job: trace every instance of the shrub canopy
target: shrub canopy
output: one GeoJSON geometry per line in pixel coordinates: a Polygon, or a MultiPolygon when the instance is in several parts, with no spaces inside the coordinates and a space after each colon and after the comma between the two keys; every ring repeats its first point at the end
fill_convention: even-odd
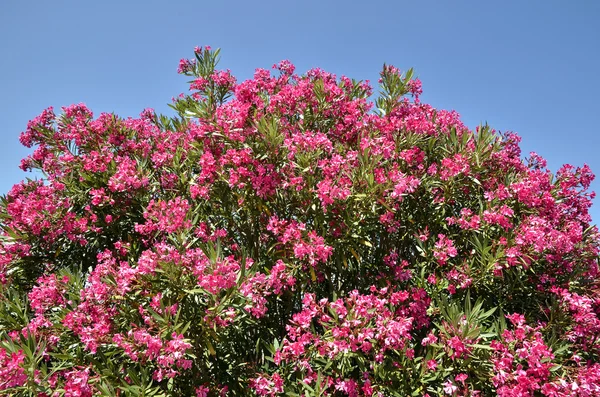
{"type": "Polygon", "coordinates": [[[219,51],[196,47],[194,59],[181,61],[178,72],[190,77],[191,94],[178,96],[172,103],[177,115],[169,118],[146,109],[136,120],[105,113],[95,117],[83,104],[65,107],[58,117],[50,107],[28,124],[20,142],[35,149],[20,167],[40,170],[45,177],[16,184],[0,204],[0,393],[48,396],[222,396],[226,395],[355,396],[600,396],[600,290],[598,280],[599,234],[588,213],[593,193],[586,193],[593,176],[588,167],[563,166],[554,176],[535,152],[523,161],[517,134],[501,134],[484,125],[471,132],[453,111],[439,110],[420,102],[421,82],[391,66],[384,66],[379,79],[381,91],[373,101],[371,85],[315,69],[299,76],[287,60],[274,66],[275,72],[258,68],[252,79],[238,83],[229,71],[216,70],[219,51]]]}

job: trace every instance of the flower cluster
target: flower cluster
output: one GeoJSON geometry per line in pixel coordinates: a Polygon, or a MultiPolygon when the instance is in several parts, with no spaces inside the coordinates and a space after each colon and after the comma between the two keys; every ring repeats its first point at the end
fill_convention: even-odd
{"type": "Polygon", "coordinates": [[[0,380],[0,391],[10,389],[16,386],[20,386],[26,383],[28,379],[22,364],[25,362],[25,353],[21,350],[14,353],[10,353],[0,347],[0,380]]]}
{"type": "Polygon", "coordinates": [[[218,70],[219,49],[196,47],[193,59],[180,61],[178,72],[188,77],[190,93],[173,97],[173,117],[146,109],[135,119],[104,113],[96,116],[83,104],[64,107],[58,116],[51,107],[28,123],[20,141],[33,152],[20,163],[23,170],[40,170],[45,177],[16,184],[0,201],[0,392],[12,395],[69,396],[116,395],[276,396],[281,395],[358,396],[418,395],[427,396],[600,396],[600,303],[599,270],[600,236],[589,215],[593,175],[588,167],[566,165],[553,174],[538,153],[522,160],[518,136],[482,126],[470,131],[455,111],[441,110],[421,102],[422,84],[412,73],[385,64],[379,79],[381,93],[372,101],[372,85],[314,68],[300,75],[290,61],[279,62],[270,69],[257,69],[252,78],[239,82],[229,70],[218,70]]]}

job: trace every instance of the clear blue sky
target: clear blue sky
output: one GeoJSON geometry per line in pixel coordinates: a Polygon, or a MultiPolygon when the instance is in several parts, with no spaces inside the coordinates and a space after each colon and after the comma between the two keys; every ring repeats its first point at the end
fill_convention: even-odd
{"type": "MultiPolygon", "coordinates": [[[[384,61],[405,69],[412,66],[423,82],[423,100],[439,108],[456,109],[471,128],[484,121],[499,130],[519,132],[525,154],[533,150],[545,157],[554,172],[564,163],[589,164],[600,177],[600,121],[600,0],[559,1],[545,0],[511,1],[291,1],[135,1],[131,0],[75,1],[6,1],[0,3],[0,194],[6,193],[12,185],[27,176],[18,169],[19,160],[29,152],[19,144],[18,136],[29,120],[51,105],[56,108],[83,101],[97,114],[104,111],[132,117],[148,106],[165,113],[170,98],[186,90],[185,78],[176,74],[179,58],[190,57],[195,45],[222,47],[222,67],[231,69],[238,79],[249,78],[256,67],[268,67],[281,59],[289,59],[302,71],[317,66],[340,75],[375,81],[384,61]]],[[[591,210],[595,223],[600,221],[600,203],[591,210]]],[[[592,187],[600,191],[598,180],[592,187]]]]}

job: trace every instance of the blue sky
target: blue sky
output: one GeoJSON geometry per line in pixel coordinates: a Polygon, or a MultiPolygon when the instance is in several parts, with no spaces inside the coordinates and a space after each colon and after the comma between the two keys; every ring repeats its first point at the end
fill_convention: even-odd
{"type": "MultiPolygon", "coordinates": [[[[541,0],[492,2],[478,1],[241,1],[85,1],[59,0],[55,1],[1,1],[0,10],[0,194],[6,193],[13,184],[28,176],[17,168],[21,158],[29,153],[17,142],[28,121],[50,105],[56,108],[74,103],[86,103],[95,113],[114,112],[122,116],[136,116],[147,106],[167,114],[169,99],[186,90],[185,79],[175,73],[180,58],[192,56],[193,46],[206,44],[222,48],[222,68],[230,68],[238,80],[249,78],[256,67],[269,67],[278,60],[290,59],[301,72],[317,66],[340,75],[375,81],[384,62],[406,69],[412,66],[423,82],[423,100],[439,108],[456,109],[471,128],[485,121],[500,131],[515,131],[521,135],[524,154],[534,150],[545,158],[554,172],[564,163],[590,166],[600,177],[600,125],[596,117],[600,112],[600,0],[563,1],[541,0]]],[[[595,223],[600,221],[600,204],[591,210],[595,223]]],[[[600,191],[598,180],[592,187],[600,191]]]]}

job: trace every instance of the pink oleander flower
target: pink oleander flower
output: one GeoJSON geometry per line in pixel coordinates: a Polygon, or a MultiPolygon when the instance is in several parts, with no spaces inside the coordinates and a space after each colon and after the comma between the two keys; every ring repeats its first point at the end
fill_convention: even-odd
{"type": "Polygon", "coordinates": [[[27,388],[43,396],[142,393],[208,396],[342,395],[347,396],[427,395],[588,397],[600,395],[600,233],[590,217],[593,175],[588,166],[564,165],[554,173],[537,153],[523,160],[516,133],[499,133],[484,125],[470,131],[456,111],[437,109],[421,101],[422,83],[407,72],[386,64],[380,75],[380,93],[375,95],[371,84],[313,68],[299,75],[291,61],[283,60],[269,69],[259,68],[239,82],[229,70],[218,69],[219,50],[196,46],[192,59],[180,60],[178,72],[187,76],[190,91],[173,97],[171,118],[145,108],[137,118],[94,113],[81,103],[63,107],[59,116],[50,107],[29,123],[19,139],[30,151],[20,168],[38,171],[44,178],[17,183],[0,202],[0,394],[17,395],[27,388]]]}

